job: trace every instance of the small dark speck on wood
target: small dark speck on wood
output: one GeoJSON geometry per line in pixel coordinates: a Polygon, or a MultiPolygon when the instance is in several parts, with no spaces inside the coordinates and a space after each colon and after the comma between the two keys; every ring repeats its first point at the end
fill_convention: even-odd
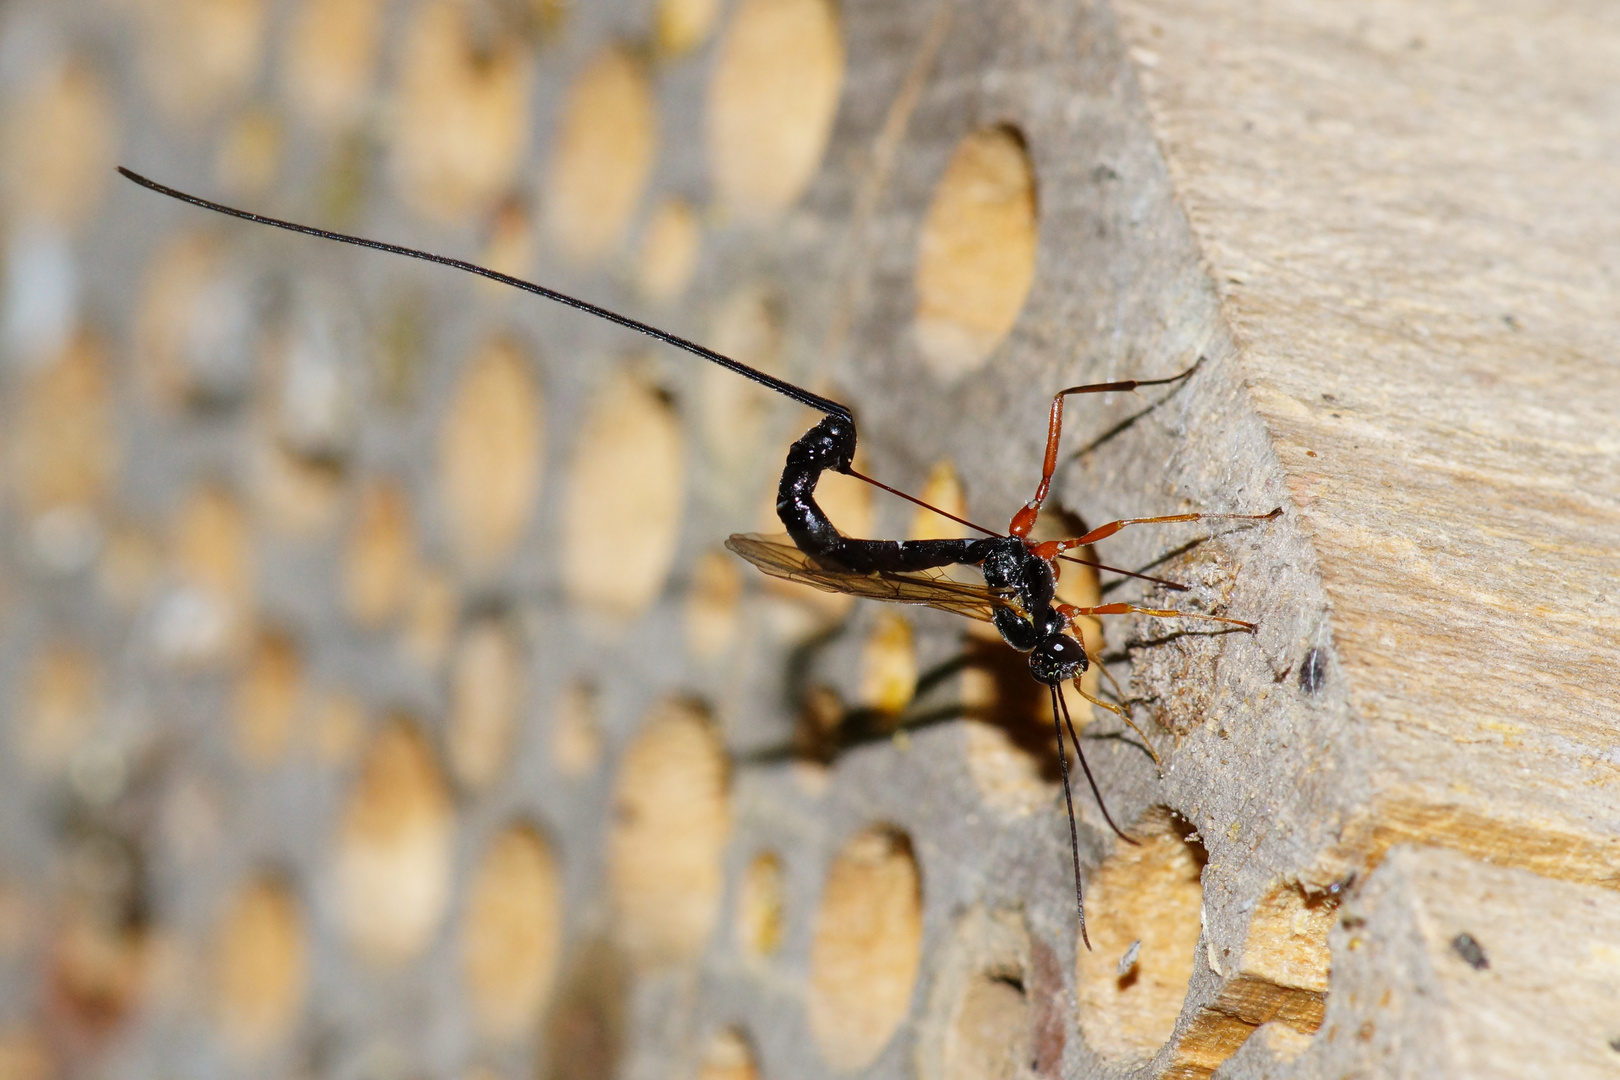
{"type": "Polygon", "coordinates": [[[1310,694],[1317,694],[1325,681],[1327,673],[1327,660],[1324,650],[1313,646],[1305,655],[1300,666],[1298,679],[1301,689],[1310,694]]]}
{"type": "Polygon", "coordinates": [[[1451,940],[1451,948],[1467,963],[1476,970],[1483,970],[1489,968],[1489,961],[1481,945],[1469,934],[1465,932],[1459,934],[1451,940]]]}

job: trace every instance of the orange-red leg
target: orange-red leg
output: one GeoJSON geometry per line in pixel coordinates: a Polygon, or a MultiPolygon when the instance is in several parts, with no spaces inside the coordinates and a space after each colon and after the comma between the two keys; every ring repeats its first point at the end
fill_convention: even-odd
{"type": "Polygon", "coordinates": [[[1049,427],[1040,481],[1034,498],[1015,514],[1009,526],[1009,533],[1022,538],[1029,535],[1048,496],[1052,480],[1057,468],[1065,397],[1072,395],[1117,391],[1124,392],[1147,386],[1168,384],[1184,378],[1197,368],[1196,364],[1186,371],[1167,378],[1148,380],[1126,380],[1073,387],[1059,391],[1054,397],[1049,416],[1049,427]]]}

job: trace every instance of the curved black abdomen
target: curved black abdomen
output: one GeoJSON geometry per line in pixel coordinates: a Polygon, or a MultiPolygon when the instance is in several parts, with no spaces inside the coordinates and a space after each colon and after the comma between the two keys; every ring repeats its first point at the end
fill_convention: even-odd
{"type": "Polygon", "coordinates": [[[856,572],[897,572],[922,570],[951,565],[975,564],[984,559],[993,540],[946,539],[942,540],[894,541],[851,538],[841,535],[814,499],[815,488],[823,471],[849,472],[857,442],[854,423],[846,417],[829,415],[793,444],[787,456],[779,488],[777,512],[791,538],[803,552],[856,572]]]}

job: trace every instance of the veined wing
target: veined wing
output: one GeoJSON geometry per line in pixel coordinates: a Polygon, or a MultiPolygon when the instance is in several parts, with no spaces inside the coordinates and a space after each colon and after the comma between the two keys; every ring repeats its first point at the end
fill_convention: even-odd
{"type": "Polygon", "coordinates": [[[785,537],[767,537],[756,534],[732,534],[725,546],[770,576],[823,590],[888,602],[924,605],[983,621],[990,621],[996,608],[1012,606],[1010,597],[981,584],[958,582],[946,576],[942,570],[861,573],[821,567],[785,537]]]}

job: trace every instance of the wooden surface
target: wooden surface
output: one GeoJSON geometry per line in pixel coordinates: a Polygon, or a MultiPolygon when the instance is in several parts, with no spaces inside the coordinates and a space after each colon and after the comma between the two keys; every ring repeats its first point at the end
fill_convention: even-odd
{"type": "MultiPolygon", "coordinates": [[[[1615,887],[1620,884],[1617,359],[1620,20],[1605,5],[1185,2],[697,0],[581,5],[434,0],[22,0],[0,18],[0,211],[5,499],[0,504],[0,1075],[8,1077],[721,1078],[1603,1076],[1617,1069],[1615,887]],[[112,180],[115,160],[227,201],[475,259],[586,295],[852,403],[867,470],[998,526],[1032,493],[1051,393],[1082,382],[1197,371],[1181,385],[1070,403],[1051,534],[1145,513],[1284,511],[1277,521],[1126,529],[1095,554],[1193,585],[1183,594],[1065,574],[1072,603],[1151,598],[1259,622],[1253,635],[1129,618],[1091,628],[1165,771],[1107,713],[1082,711],[1087,754],[1112,812],[1145,843],[1118,843],[1088,795],[1078,802],[1093,952],[1079,946],[1049,722],[1021,660],[949,617],[782,590],[726,555],[724,536],[766,526],[780,453],[808,421],[736,378],[484,282],[214,220],[112,180]]],[[[908,506],[835,478],[821,492],[838,522],[866,536],[952,535],[908,506]]]]}

